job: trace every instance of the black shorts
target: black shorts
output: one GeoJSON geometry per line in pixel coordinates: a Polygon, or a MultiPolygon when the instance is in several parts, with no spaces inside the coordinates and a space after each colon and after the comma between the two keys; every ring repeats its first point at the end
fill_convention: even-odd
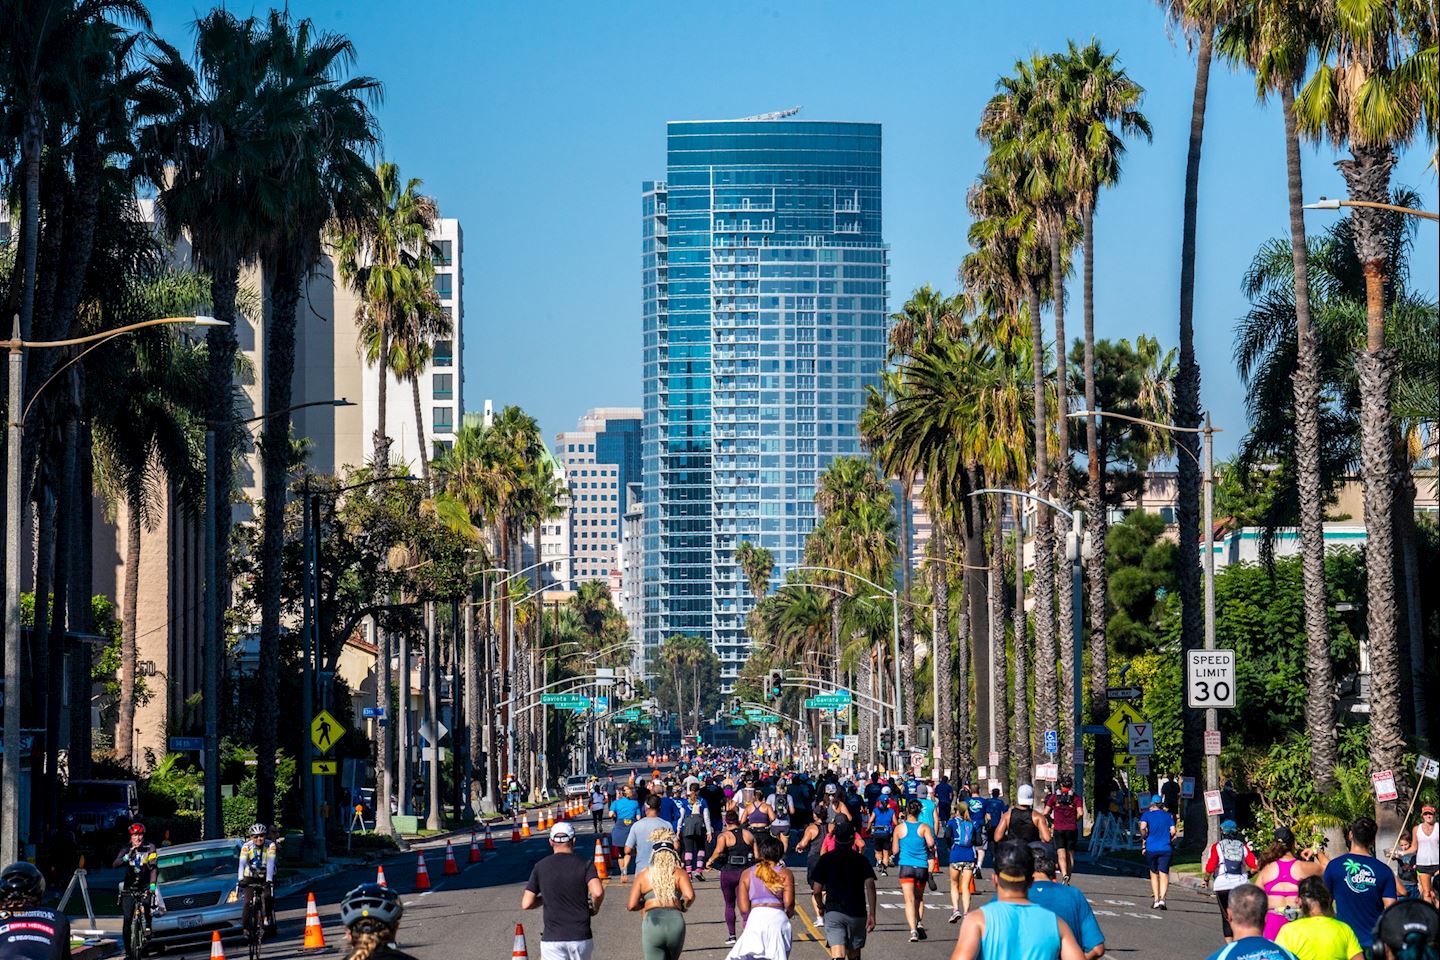
{"type": "Polygon", "coordinates": [[[1230,892],[1228,889],[1224,891],[1215,891],[1215,896],[1222,922],[1222,933],[1224,938],[1228,940],[1233,937],[1233,931],[1228,914],[1228,900],[1230,892]]]}
{"type": "Polygon", "coordinates": [[[1053,831],[1053,838],[1054,846],[1059,850],[1067,850],[1072,852],[1076,849],[1078,841],[1078,829],[1068,830],[1057,829],[1053,831]]]}
{"type": "Polygon", "coordinates": [[[911,881],[918,885],[923,885],[927,883],[929,878],[929,869],[925,867],[908,866],[902,865],[899,868],[898,876],[902,885],[907,881],[911,881]]]}

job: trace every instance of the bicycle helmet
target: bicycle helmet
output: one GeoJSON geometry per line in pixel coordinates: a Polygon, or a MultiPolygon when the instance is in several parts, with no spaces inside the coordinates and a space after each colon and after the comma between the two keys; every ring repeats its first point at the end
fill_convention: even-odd
{"type": "Polygon", "coordinates": [[[268,828],[262,823],[254,823],[249,829],[248,834],[250,837],[263,836],[268,834],[268,828]]]}
{"type": "Polygon", "coordinates": [[[347,928],[354,928],[358,924],[367,923],[374,927],[393,927],[398,925],[403,914],[403,904],[397,892],[373,883],[366,883],[350,891],[341,902],[341,922],[347,928]]]}
{"type": "Polygon", "coordinates": [[[0,872],[0,902],[28,901],[38,903],[43,899],[46,891],[46,884],[43,874],[35,865],[21,860],[8,866],[0,872]]]}
{"type": "Polygon", "coordinates": [[[130,825],[129,830],[130,835],[144,834],[146,830],[145,825],[139,822],[135,822],[130,825]]]}

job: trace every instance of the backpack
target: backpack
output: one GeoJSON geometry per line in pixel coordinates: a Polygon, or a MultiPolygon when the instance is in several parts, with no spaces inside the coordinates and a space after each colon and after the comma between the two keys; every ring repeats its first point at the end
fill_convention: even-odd
{"type": "Polygon", "coordinates": [[[953,818],[949,823],[950,842],[952,846],[973,847],[977,845],[978,832],[973,821],[962,818],[953,818]]]}
{"type": "Polygon", "coordinates": [[[1225,874],[1233,876],[1242,876],[1246,874],[1246,847],[1243,841],[1235,839],[1222,839],[1218,844],[1217,852],[1221,863],[1221,869],[1225,874]]]}

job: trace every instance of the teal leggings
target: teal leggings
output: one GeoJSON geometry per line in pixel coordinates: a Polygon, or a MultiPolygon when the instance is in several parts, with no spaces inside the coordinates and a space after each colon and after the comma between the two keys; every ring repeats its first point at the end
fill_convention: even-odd
{"type": "Polygon", "coordinates": [[[678,960],[683,950],[686,928],[683,914],[680,910],[671,908],[659,908],[646,911],[642,923],[642,948],[644,960],[678,960]]]}

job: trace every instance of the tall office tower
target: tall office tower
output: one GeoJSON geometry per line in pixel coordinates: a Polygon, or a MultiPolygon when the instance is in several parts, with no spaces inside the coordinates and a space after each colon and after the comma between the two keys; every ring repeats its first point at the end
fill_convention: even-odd
{"type": "Polygon", "coordinates": [[[815,478],[837,456],[861,453],[857,425],[866,386],[878,382],[885,351],[888,256],[881,232],[881,127],[877,124],[786,120],[785,114],[730,121],[669,122],[667,180],[643,183],[644,564],[644,644],[650,652],[672,634],[700,634],[718,650],[727,693],[749,652],[745,621],[753,600],[733,558],[736,546],[747,539],[773,552],[776,581],[802,561],[805,538],[816,523],[815,478]]]}
{"type": "Polygon", "coordinates": [[[563,466],[570,491],[570,551],[574,558],[570,565],[571,574],[577,582],[595,579],[608,580],[621,538],[621,519],[626,507],[626,486],[639,480],[641,464],[641,410],[634,408],[596,408],[581,416],[576,430],[558,433],[555,440],[555,456],[563,466]]]}

